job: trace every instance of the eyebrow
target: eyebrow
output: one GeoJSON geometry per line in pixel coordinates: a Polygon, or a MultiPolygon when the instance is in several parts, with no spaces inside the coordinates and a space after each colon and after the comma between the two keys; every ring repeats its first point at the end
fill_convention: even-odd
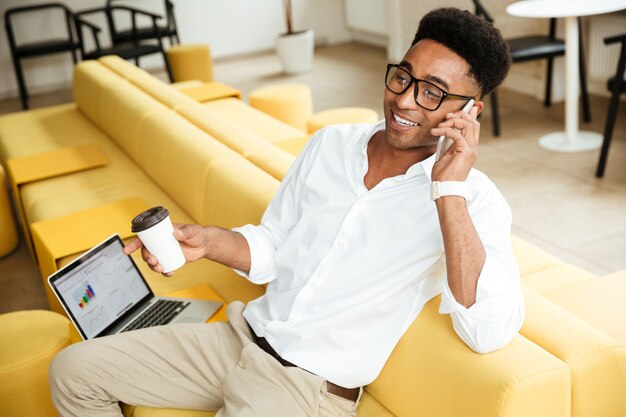
{"type": "MultiPolygon", "coordinates": [[[[449,86],[447,82],[439,77],[431,74],[428,74],[425,79],[428,81],[431,81],[439,84],[444,87],[445,91],[449,89],[449,86]]],[[[402,61],[398,64],[402,67],[404,67],[409,70],[408,71],[412,73],[413,69],[412,64],[406,61],[402,61]]]]}
{"type": "Polygon", "coordinates": [[[441,85],[446,89],[444,90],[449,90],[449,86],[448,86],[447,82],[440,78],[434,75],[430,74],[426,77],[426,80],[431,81],[433,81],[441,85]]]}

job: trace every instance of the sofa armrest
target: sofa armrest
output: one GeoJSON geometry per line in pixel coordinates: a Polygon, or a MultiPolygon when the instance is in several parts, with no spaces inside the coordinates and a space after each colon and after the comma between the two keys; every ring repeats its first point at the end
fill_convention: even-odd
{"type": "Polygon", "coordinates": [[[367,391],[378,401],[398,417],[419,416],[458,417],[507,417],[538,416],[565,417],[570,415],[570,374],[567,365],[524,337],[518,336],[507,346],[493,353],[482,355],[471,351],[455,333],[449,317],[438,313],[440,297],[436,297],[427,304],[397,345],[377,380],[367,387],[367,391]]]}
{"type": "MultiPolygon", "coordinates": [[[[582,417],[604,416],[609,417],[618,417],[626,415],[626,397],[623,390],[626,385],[626,348],[622,344],[560,306],[531,290],[525,289],[524,296],[526,303],[526,319],[520,333],[536,343],[568,365],[572,376],[572,415],[582,417]]],[[[621,316],[614,319],[620,320],[621,316]]]]}

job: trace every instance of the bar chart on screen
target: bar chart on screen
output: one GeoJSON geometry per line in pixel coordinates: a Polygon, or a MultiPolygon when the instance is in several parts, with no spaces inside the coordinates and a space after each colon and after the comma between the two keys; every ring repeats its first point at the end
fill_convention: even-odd
{"type": "Polygon", "coordinates": [[[83,309],[87,308],[96,295],[91,285],[87,283],[84,288],[79,288],[74,294],[74,299],[77,303],[80,308],[83,309]]]}

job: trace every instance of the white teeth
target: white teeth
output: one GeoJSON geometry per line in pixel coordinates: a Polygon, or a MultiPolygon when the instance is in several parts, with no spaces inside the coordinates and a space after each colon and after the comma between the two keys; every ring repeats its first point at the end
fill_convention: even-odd
{"type": "Polygon", "coordinates": [[[399,123],[406,126],[417,126],[418,124],[407,120],[402,118],[401,118],[394,113],[393,115],[395,120],[399,123]]]}

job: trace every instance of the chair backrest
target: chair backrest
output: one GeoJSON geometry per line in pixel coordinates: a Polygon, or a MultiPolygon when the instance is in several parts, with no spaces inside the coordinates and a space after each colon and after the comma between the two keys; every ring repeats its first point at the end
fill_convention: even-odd
{"type": "MultiPolygon", "coordinates": [[[[163,48],[159,35],[159,29],[156,21],[161,18],[160,16],[146,11],[125,6],[107,6],[103,7],[88,9],[74,13],[74,18],[78,36],[81,52],[84,58],[86,53],[85,46],[85,39],[83,36],[83,28],[86,27],[90,29],[92,33],[94,42],[99,56],[103,55],[98,35],[101,30],[98,26],[82,18],[87,15],[102,14],[106,17],[108,27],[111,31],[112,25],[112,20],[113,12],[117,10],[123,11],[127,13],[131,16],[132,28],[132,40],[135,47],[139,46],[140,42],[138,35],[136,20],[137,20],[137,15],[147,17],[152,20],[152,26],[157,35],[159,46],[163,48]]],[[[110,32],[111,40],[114,42],[113,32],[110,32]]]]}
{"type": "Polygon", "coordinates": [[[52,2],[54,3],[46,3],[28,6],[24,6],[11,8],[4,12],[5,27],[11,50],[13,54],[18,46],[15,37],[12,19],[15,15],[34,12],[47,11],[55,9],[63,10],[66,23],[67,35],[72,42],[75,42],[75,34],[74,21],[73,17],[74,13],[68,7],[61,3],[52,2]]]}
{"type": "Polygon", "coordinates": [[[87,29],[91,30],[96,49],[100,51],[101,47],[99,37],[101,30],[98,26],[84,19],[84,16],[96,14],[104,12],[104,8],[93,8],[84,10],[74,13],[74,20],[76,29],[82,58],[84,58],[87,53],[86,46],[86,38],[83,33],[83,29],[87,28],[87,29]]]}
{"type": "Polygon", "coordinates": [[[484,6],[480,1],[481,0],[473,0],[475,10],[475,14],[484,18],[488,21],[492,23],[494,23],[494,19],[493,18],[484,6]]]}
{"type": "Polygon", "coordinates": [[[618,60],[614,83],[613,86],[613,94],[622,93],[626,92],[626,33],[622,33],[622,34],[611,36],[604,39],[604,43],[607,45],[615,43],[621,43],[620,52],[618,60]]]}
{"type": "MultiPolygon", "coordinates": [[[[152,11],[158,13],[164,13],[165,17],[165,27],[172,33],[177,34],[177,26],[174,13],[174,5],[171,0],[163,0],[163,9],[158,11],[152,11]]],[[[116,38],[120,29],[117,24],[112,12],[108,14],[108,23],[111,35],[114,40],[116,38]]],[[[127,0],[107,0],[106,4],[108,8],[114,5],[116,3],[122,4],[130,2],[127,0]]]]}

